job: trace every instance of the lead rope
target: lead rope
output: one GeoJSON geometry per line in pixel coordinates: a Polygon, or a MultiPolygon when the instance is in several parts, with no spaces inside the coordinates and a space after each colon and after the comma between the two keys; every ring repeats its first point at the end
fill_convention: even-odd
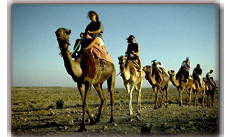
{"type": "Polygon", "coordinates": [[[75,45],[73,52],[72,51],[71,55],[76,51],[80,44],[82,39],[84,38],[80,38],[78,43],[79,44],[75,45]]]}

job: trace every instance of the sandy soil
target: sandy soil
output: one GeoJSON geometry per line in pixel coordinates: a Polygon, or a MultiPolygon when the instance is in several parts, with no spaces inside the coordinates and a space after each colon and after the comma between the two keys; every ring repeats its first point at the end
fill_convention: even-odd
{"type": "MultiPolygon", "coordinates": [[[[183,96],[184,106],[182,107],[178,106],[178,93],[175,88],[170,88],[169,95],[169,105],[166,109],[164,104],[162,108],[154,110],[154,94],[151,88],[142,89],[142,109],[141,114],[137,114],[137,92],[133,92],[133,108],[134,115],[131,116],[127,115],[128,103],[127,93],[125,89],[116,89],[114,99],[115,97],[114,117],[115,123],[108,123],[110,116],[110,99],[108,91],[104,89],[104,94],[107,101],[104,109],[102,113],[101,121],[95,125],[90,125],[89,120],[86,115],[86,124],[87,132],[78,132],[81,121],[82,114],[81,101],[80,95],[77,89],[73,88],[51,87],[12,87],[11,96],[11,120],[12,136],[90,136],[111,136],[115,137],[128,136],[202,136],[216,136],[220,135],[220,115],[218,91],[216,93],[214,97],[214,107],[202,107],[199,103],[199,106],[187,106],[188,97],[186,92],[183,92],[183,96]],[[58,100],[63,100],[64,104],[62,109],[57,109],[56,104],[58,100]]],[[[99,104],[100,106],[100,100],[95,90],[93,88],[88,99],[88,105],[92,114],[97,115],[99,104]]],[[[192,101],[193,99],[193,93],[192,95],[192,101]]]]}

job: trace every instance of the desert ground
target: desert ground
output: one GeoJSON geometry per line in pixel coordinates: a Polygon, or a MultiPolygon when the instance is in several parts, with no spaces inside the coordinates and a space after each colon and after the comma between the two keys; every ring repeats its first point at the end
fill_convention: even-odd
{"type": "MultiPolygon", "coordinates": [[[[108,91],[104,88],[104,95],[106,99],[106,103],[101,116],[101,121],[95,125],[90,125],[88,117],[86,114],[86,124],[87,132],[78,132],[82,116],[82,101],[79,92],[76,88],[54,87],[11,87],[11,133],[13,137],[26,136],[61,136],[65,137],[74,136],[111,136],[115,137],[132,136],[219,136],[221,131],[220,126],[221,112],[220,108],[219,91],[217,90],[214,96],[214,107],[203,106],[199,103],[198,106],[188,106],[188,96],[186,92],[183,92],[183,107],[178,105],[178,92],[171,84],[169,92],[169,105],[166,109],[164,103],[162,108],[154,109],[154,101],[155,95],[151,87],[142,89],[142,109],[140,114],[137,114],[137,92],[133,92],[133,110],[134,114],[131,116],[127,115],[128,107],[128,98],[125,88],[115,89],[114,94],[115,103],[114,108],[114,123],[107,123],[110,119],[110,97],[108,91]],[[64,102],[63,107],[58,109],[56,103],[60,100],[64,102]]],[[[92,114],[96,115],[100,104],[100,99],[94,89],[92,89],[89,96],[88,106],[92,114]]],[[[192,105],[194,100],[194,96],[192,92],[192,105]]],[[[202,100],[199,95],[199,102],[202,100]]],[[[207,103],[206,98],[203,102],[207,103]]]]}

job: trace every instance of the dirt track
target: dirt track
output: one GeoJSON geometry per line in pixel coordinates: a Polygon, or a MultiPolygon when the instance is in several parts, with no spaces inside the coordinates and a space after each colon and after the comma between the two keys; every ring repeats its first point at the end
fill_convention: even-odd
{"type": "MultiPolygon", "coordinates": [[[[101,121],[95,125],[89,125],[89,120],[86,118],[86,127],[88,131],[81,133],[76,131],[78,131],[82,116],[81,101],[80,95],[77,89],[71,88],[51,87],[47,88],[43,87],[39,88],[31,87],[22,87],[20,88],[12,87],[12,105],[11,118],[12,136],[92,136],[112,136],[116,137],[125,136],[160,136],[164,135],[183,136],[215,136],[219,135],[219,109],[218,92],[215,94],[214,107],[191,106],[187,107],[187,95],[185,91],[183,94],[184,107],[178,106],[178,93],[175,88],[170,88],[169,95],[169,108],[164,107],[159,109],[154,110],[154,94],[152,89],[142,89],[142,110],[140,115],[136,114],[137,106],[137,93],[134,91],[133,98],[133,102],[134,116],[127,116],[128,100],[126,91],[123,89],[115,89],[115,100],[114,117],[115,123],[108,123],[110,116],[110,106],[109,93],[105,90],[104,94],[107,101],[101,117],[101,121]],[[56,103],[59,99],[64,101],[64,105],[63,109],[56,109],[56,103]]],[[[100,101],[96,92],[92,89],[88,102],[90,110],[93,114],[97,114],[100,101]]],[[[192,95],[192,101],[193,99],[193,93],[192,95]]]]}

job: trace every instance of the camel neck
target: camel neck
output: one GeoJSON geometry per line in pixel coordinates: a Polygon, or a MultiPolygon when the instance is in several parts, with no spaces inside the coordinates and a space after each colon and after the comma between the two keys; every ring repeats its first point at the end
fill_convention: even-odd
{"type": "Polygon", "coordinates": [[[170,80],[174,86],[178,87],[179,85],[179,80],[175,79],[174,76],[170,76],[170,80]]]}
{"type": "Polygon", "coordinates": [[[156,84],[156,80],[152,77],[151,72],[152,71],[150,71],[146,73],[146,78],[149,82],[151,85],[155,85],[156,84]]]}
{"type": "Polygon", "coordinates": [[[74,80],[81,76],[82,72],[81,70],[80,63],[79,61],[74,61],[72,58],[71,54],[69,50],[69,46],[68,45],[66,46],[66,45],[63,47],[67,47],[65,49],[61,51],[62,57],[63,55],[64,65],[66,69],[68,74],[72,76],[74,80]]]}

